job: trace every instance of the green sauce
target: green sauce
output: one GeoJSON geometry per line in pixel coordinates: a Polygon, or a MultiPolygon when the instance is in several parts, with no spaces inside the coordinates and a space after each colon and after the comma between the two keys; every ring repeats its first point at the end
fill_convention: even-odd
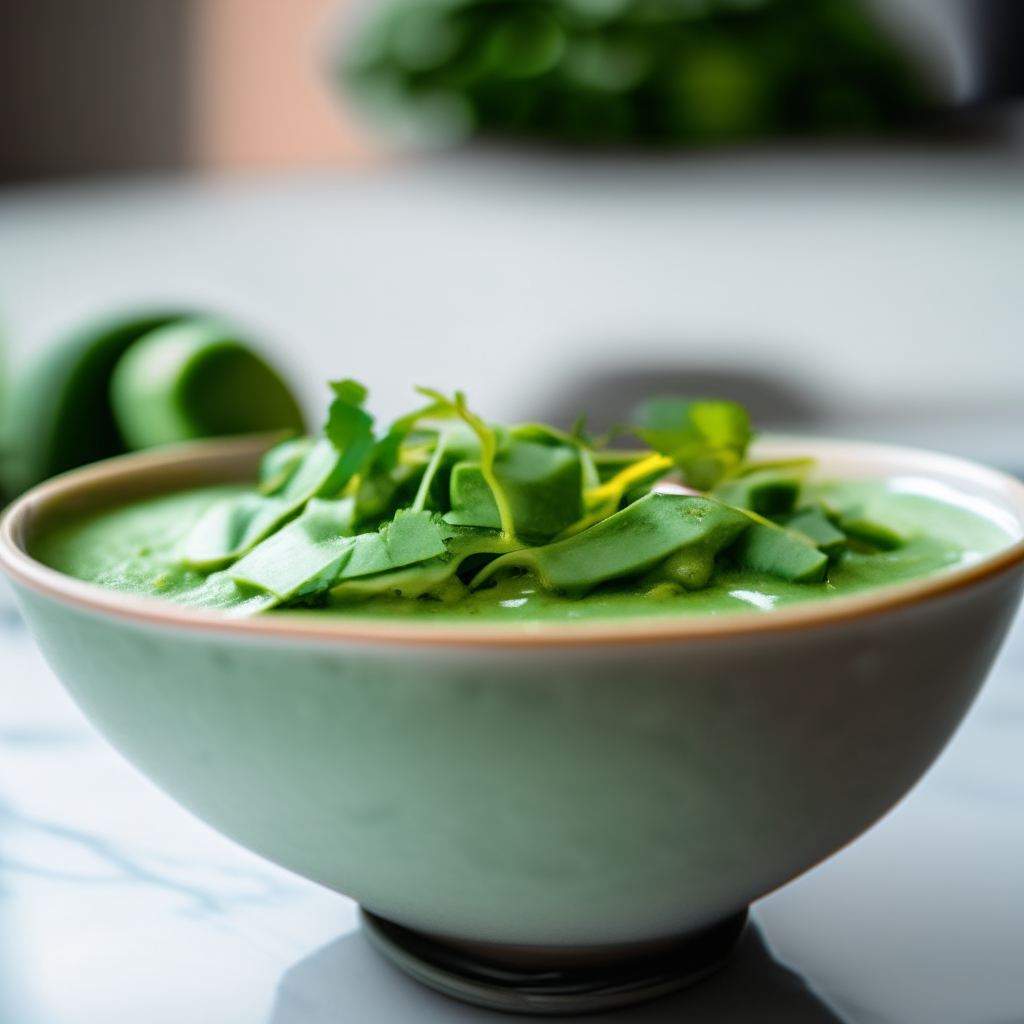
{"type": "MultiPolygon", "coordinates": [[[[365,600],[318,604],[315,614],[354,617],[488,621],[575,620],[610,617],[715,615],[776,609],[801,602],[831,599],[933,575],[970,563],[1006,547],[1014,539],[996,520],[958,503],[956,492],[929,494],[928,481],[861,481],[809,485],[808,496],[842,505],[856,504],[901,532],[905,540],[894,550],[847,549],[831,564],[823,582],[788,582],[773,575],[736,567],[728,558],[718,563],[706,587],[689,591],[668,584],[628,579],[610,580],[577,599],[547,590],[529,573],[498,578],[496,583],[472,592],[457,584],[441,599],[377,595],[365,600]]],[[[238,487],[215,487],[164,496],[123,507],[55,530],[35,543],[33,554],[44,563],[69,575],[125,593],[169,599],[192,605],[210,573],[182,567],[181,548],[192,527],[216,502],[246,490],[238,487]]]]}

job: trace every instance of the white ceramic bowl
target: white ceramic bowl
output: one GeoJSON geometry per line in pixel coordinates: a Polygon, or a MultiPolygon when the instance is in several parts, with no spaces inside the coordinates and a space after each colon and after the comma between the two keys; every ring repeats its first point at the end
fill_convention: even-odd
{"type": "Polygon", "coordinates": [[[588,948],[663,940],[726,918],[835,851],[877,820],[914,784],[947,742],[987,674],[1019,602],[1024,568],[1024,485],[1010,477],[958,459],[906,449],[825,440],[761,441],[757,456],[814,455],[828,477],[913,477],[951,488],[1005,522],[1011,536],[1003,550],[941,575],[844,599],[731,616],[523,625],[445,624],[274,614],[242,620],[106,590],[62,575],[30,557],[33,538],[61,518],[173,489],[252,477],[263,443],[250,440],[204,442],[112,460],[55,479],[23,497],[5,516],[0,557],[47,659],[79,704],[118,749],[193,812],[246,846],[410,928],[465,942],[588,948]]]}

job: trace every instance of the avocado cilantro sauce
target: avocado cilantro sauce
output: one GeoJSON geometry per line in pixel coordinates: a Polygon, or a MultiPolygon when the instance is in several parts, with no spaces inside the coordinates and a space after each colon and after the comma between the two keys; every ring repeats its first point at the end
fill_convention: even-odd
{"type": "Polygon", "coordinates": [[[810,480],[813,460],[758,464],[745,457],[752,433],[745,409],[733,403],[662,398],[643,403],[629,432],[646,447],[622,451],[588,435],[581,422],[569,434],[535,423],[507,427],[488,424],[468,409],[464,397],[422,390],[429,403],[396,421],[379,436],[363,406],[367,391],[351,380],[332,384],[336,395],[322,436],[286,439],[262,457],[258,485],[209,487],[150,499],[58,529],[35,544],[34,555],[60,571],[117,590],[240,615],[299,609],[354,616],[478,617],[491,620],[574,619],[609,616],[714,614],[777,608],[794,602],[834,597],[925,576],[977,559],[1007,544],[1008,536],[996,523],[915,479],[824,483],[810,480]]]}

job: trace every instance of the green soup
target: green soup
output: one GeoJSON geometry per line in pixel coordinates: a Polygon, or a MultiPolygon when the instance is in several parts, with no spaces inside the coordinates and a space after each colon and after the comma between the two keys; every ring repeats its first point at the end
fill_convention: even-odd
{"type": "MultiPolygon", "coordinates": [[[[721,615],[734,612],[769,611],[800,602],[831,599],[938,574],[975,561],[1006,547],[1013,539],[997,518],[969,498],[928,480],[903,478],[887,481],[859,481],[808,485],[808,496],[838,506],[854,505],[901,533],[901,544],[893,550],[848,547],[835,557],[821,582],[789,582],[769,573],[743,568],[728,558],[720,559],[705,587],[693,590],[653,583],[646,577],[611,580],[576,598],[546,588],[529,572],[505,576],[475,591],[457,584],[440,598],[430,593],[414,599],[391,592],[355,599],[350,594],[318,600],[317,615],[457,620],[471,616],[480,621],[573,620],[605,617],[721,615]]],[[[247,489],[217,486],[164,496],[106,512],[54,531],[37,542],[32,553],[49,566],[80,579],[129,594],[163,598],[195,605],[211,574],[183,566],[181,547],[197,521],[216,503],[247,489]]],[[[287,615],[291,607],[274,612],[287,615]]]]}

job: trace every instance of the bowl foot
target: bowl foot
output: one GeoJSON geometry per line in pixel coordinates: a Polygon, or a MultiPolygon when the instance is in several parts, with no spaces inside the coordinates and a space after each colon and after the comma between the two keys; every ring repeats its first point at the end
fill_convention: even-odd
{"type": "Polygon", "coordinates": [[[495,1010],[532,1015],[570,1015],[610,1010],[657,998],[701,980],[727,963],[747,922],[747,909],[702,930],[659,943],[601,949],[509,946],[451,942],[393,923],[361,908],[362,926],[371,941],[392,963],[424,985],[459,1000],[495,1010]]]}

